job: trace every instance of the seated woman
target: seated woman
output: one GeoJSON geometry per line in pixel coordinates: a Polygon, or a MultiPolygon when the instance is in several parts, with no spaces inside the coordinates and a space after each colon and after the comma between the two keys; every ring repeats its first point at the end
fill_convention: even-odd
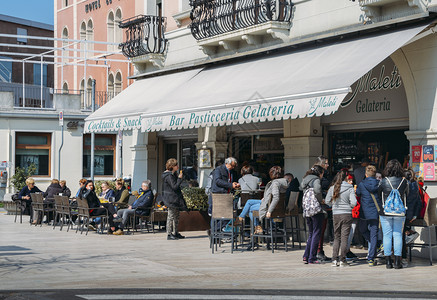
{"type": "MultiPolygon", "coordinates": [[[[107,234],[112,234],[115,230],[114,219],[122,219],[118,218],[114,206],[110,203],[101,203],[97,196],[95,192],[94,184],[92,180],[87,180],[85,186],[81,189],[80,193],[80,197],[87,200],[90,211],[90,216],[102,215],[106,214],[106,210],[108,210],[108,220],[110,227],[107,234]]],[[[94,224],[90,224],[90,229],[95,230],[94,224]]]]}
{"type": "Polygon", "coordinates": [[[87,181],[87,180],[83,178],[79,180],[79,188],[75,196],[75,198],[77,198],[81,195],[80,194],[81,191],[85,185],[87,181]]]}
{"type": "Polygon", "coordinates": [[[129,192],[127,188],[126,189],[124,181],[121,177],[116,180],[116,182],[115,203],[113,204],[119,209],[124,209],[128,207],[129,196],[129,192]]]}
{"type": "MultiPolygon", "coordinates": [[[[245,205],[242,212],[239,217],[240,222],[249,213],[250,218],[253,219],[253,211],[259,210],[260,221],[266,217],[270,219],[270,215],[275,208],[279,200],[280,193],[285,193],[288,187],[289,183],[286,178],[282,178],[282,168],[279,166],[274,166],[270,169],[269,174],[271,180],[266,186],[264,196],[262,200],[252,199],[248,200],[245,205]]],[[[262,233],[263,229],[255,219],[255,227],[256,225],[255,233],[257,234],[262,233]]]]}
{"type": "Polygon", "coordinates": [[[239,185],[240,183],[241,191],[244,192],[252,192],[257,190],[258,184],[260,182],[260,178],[253,176],[253,169],[250,165],[246,165],[242,167],[241,172],[242,177],[238,180],[239,185]]]}
{"type": "MultiPolygon", "coordinates": [[[[31,209],[30,211],[32,201],[31,198],[30,194],[33,193],[42,193],[42,191],[36,186],[35,185],[35,181],[32,177],[30,177],[25,180],[26,185],[21,190],[18,195],[18,199],[25,200],[25,204],[24,213],[28,213],[30,215],[31,209]]],[[[37,215],[38,214],[34,213],[33,222],[33,224],[36,224],[37,220],[37,215]]]]}
{"type": "Polygon", "coordinates": [[[60,180],[59,183],[62,189],[62,194],[63,196],[67,196],[69,199],[71,196],[71,191],[66,185],[66,180],[60,180]]]}
{"type": "Polygon", "coordinates": [[[110,200],[111,197],[115,197],[115,195],[114,191],[110,188],[109,183],[105,181],[101,185],[102,191],[99,196],[104,198],[106,200],[110,200]]]}

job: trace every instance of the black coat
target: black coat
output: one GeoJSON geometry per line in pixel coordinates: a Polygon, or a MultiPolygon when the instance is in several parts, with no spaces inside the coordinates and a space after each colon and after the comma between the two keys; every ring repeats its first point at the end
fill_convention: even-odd
{"type": "Polygon", "coordinates": [[[50,199],[54,199],[54,195],[59,195],[57,194],[63,193],[63,189],[62,188],[59,184],[53,183],[51,184],[50,184],[46,191],[43,195],[45,198],[50,199]]]}
{"type": "Polygon", "coordinates": [[[71,196],[71,190],[66,186],[65,185],[62,189],[62,192],[63,196],[66,196],[70,198],[71,196]]]}
{"type": "Polygon", "coordinates": [[[89,208],[98,208],[101,206],[100,201],[97,196],[94,190],[89,190],[84,187],[83,187],[80,192],[80,197],[87,200],[89,208]]]}
{"type": "Polygon", "coordinates": [[[227,168],[225,164],[223,164],[215,169],[213,172],[213,177],[211,189],[211,193],[228,193],[233,188],[232,185],[233,180],[232,179],[230,183],[229,181],[229,174],[231,174],[227,168]]]}
{"type": "MultiPolygon", "coordinates": [[[[405,204],[406,204],[406,196],[408,195],[409,191],[409,187],[408,180],[402,177],[390,177],[387,179],[388,178],[383,178],[380,185],[378,189],[378,194],[382,196],[382,203],[386,204],[385,203],[385,199],[386,200],[392,190],[392,185],[394,189],[398,189],[399,193],[405,204]],[[402,185],[401,183],[402,180],[402,185]]],[[[381,208],[381,211],[383,215],[383,208],[381,208]]]]}
{"type": "Polygon", "coordinates": [[[407,204],[407,208],[406,217],[407,220],[411,220],[415,217],[417,218],[420,214],[420,212],[422,208],[422,204],[419,192],[419,187],[417,182],[415,181],[410,181],[409,184],[409,192],[406,200],[407,204]]]}
{"type": "Polygon", "coordinates": [[[162,175],[162,182],[163,200],[165,205],[170,208],[185,209],[185,202],[181,190],[180,186],[182,182],[182,178],[178,178],[177,174],[170,171],[165,171],[162,175]]]}

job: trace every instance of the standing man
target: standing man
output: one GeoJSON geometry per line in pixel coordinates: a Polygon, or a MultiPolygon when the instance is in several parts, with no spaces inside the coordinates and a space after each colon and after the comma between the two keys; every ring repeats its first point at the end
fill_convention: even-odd
{"type": "Polygon", "coordinates": [[[369,159],[365,158],[364,158],[361,163],[361,166],[357,168],[353,171],[353,174],[355,179],[355,183],[357,186],[367,177],[366,174],[366,168],[370,163],[369,159]]]}
{"type": "MultiPolygon", "coordinates": [[[[212,194],[217,193],[223,194],[227,193],[231,193],[232,190],[239,187],[239,183],[234,180],[231,170],[233,170],[237,165],[237,160],[233,157],[229,157],[225,159],[225,163],[214,169],[212,183],[209,198],[209,208],[208,210],[209,214],[212,214],[212,194]]],[[[212,227],[212,220],[211,222],[211,229],[212,227]]]]}

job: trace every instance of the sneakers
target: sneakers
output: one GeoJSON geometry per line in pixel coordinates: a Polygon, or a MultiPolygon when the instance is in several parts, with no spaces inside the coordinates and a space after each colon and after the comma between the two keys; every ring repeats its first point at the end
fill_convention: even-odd
{"type": "Polygon", "coordinates": [[[357,259],[357,257],[353,252],[349,251],[350,252],[347,252],[346,256],[346,260],[353,260],[357,259]]]}
{"type": "Polygon", "coordinates": [[[343,261],[345,262],[341,261],[339,266],[342,267],[349,267],[350,265],[345,261],[343,261]]]}
{"type": "Polygon", "coordinates": [[[167,236],[167,240],[178,240],[178,237],[172,234],[170,234],[167,236]]]}
{"type": "Polygon", "coordinates": [[[113,235],[124,235],[124,234],[123,230],[119,229],[117,231],[113,232],[113,235]]]}
{"type": "Polygon", "coordinates": [[[321,251],[317,253],[317,259],[324,262],[328,262],[331,261],[331,258],[327,257],[324,253],[324,251],[321,251]]]}
{"type": "Polygon", "coordinates": [[[333,261],[331,266],[334,267],[338,267],[339,266],[339,262],[336,260],[333,261]]]}
{"type": "Polygon", "coordinates": [[[304,257],[303,260],[304,264],[308,264],[308,262],[307,258],[304,257]]]}
{"type": "Polygon", "coordinates": [[[369,267],[377,266],[377,260],[374,259],[370,259],[369,261],[368,259],[368,263],[369,267]]]}
{"type": "Polygon", "coordinates": [[[382,243],[377,250],[377,252],[376,257],[380,258],[384,258],[384,248],[382,243]]]}
{"type": "Polygon", "coordinates": [[[184,239],[185,237],[186,236],[182,236],[179,232],[175,235],[178,239],[184,239]]]}
{"type": "Polygon", "coordinates": [[[89,223],[88,228],[89,230],[96,231],[96,229],[94,225],[90,224],[89,223]]]}
{"type": "Polygon", "coordinates": [[[308,264],[322,264],[322,262],[321,261],[317,259],[318,260],[311,261],[313,262],[308,262],[308,264]]]}
{"type": "Polygon", "coordinates": [[[413,233],[409,235],[408,234],[405,238],[405,243],[408,244],[412,243],[419,237],[419,233],[415,232],[416,233],[413,233]]]}

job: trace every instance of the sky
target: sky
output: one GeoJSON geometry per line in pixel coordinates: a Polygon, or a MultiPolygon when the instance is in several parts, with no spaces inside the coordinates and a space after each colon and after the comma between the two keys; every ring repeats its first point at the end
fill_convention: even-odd
{"type": "Polygon", "coordinates": [[[54,23],[54,0],[0,0],[0,14],[21,18],[33,21],[36,21],[53,25],[54,23]]]}

